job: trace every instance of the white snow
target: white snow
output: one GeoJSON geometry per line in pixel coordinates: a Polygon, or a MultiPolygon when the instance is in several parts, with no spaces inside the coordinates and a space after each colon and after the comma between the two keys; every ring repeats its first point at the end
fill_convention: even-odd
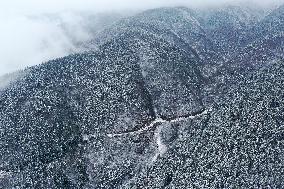
{"type": "Polygon", "coordinates": [[[0,170],[0,179],[2,179],[9,175],[10,175],[10,173],[5,171],[0,170]]]}
{"type": "Polygon", "coordinates": [[[155,126],[156,124],[161,123],[173,123],[183,121],[185,121],[189,119],[193,119],[200,116],[208,114],[208,113],[210,110],[209,108],[208,110],[204,110],[203,112],[199,114],[194,116],[190,116],[180,117],[173,119],[169,121],[158,117],[148,125],[147,126],[140,129],[136,131],[130,132],[121,133],[115,134],[107,134],[107,136],[111,138],[114,137],[127,135],[132,134],[139,134],[143,132],[147,131],[155,126]]]}

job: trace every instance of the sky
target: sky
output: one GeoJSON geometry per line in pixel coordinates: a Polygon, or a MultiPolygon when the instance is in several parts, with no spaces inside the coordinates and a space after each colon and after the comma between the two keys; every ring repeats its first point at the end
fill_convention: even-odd
{"type": "Polygon", "coordinates": [[[0,75],[12,72],[56,58],[64,56],[79,51],[77,44],[86,42],[92,38],[95,30],[100,30],[100,22],[96,23],[90,29],[91,23],[83,13],[87,13],[95,19],[97,14],[105,13],[110,14],[114,12],[118,13],[122,15],[127,12],[132,11],[141,11],[147,9],[165,6],[184,6],[197,7],[216,6],[224,4],[244,3],[243,4],[255,3],[260,6],[275,6],[284,3],[284,0],[0,0],[0,55],[1,59],[0,64],[0,75]]]}

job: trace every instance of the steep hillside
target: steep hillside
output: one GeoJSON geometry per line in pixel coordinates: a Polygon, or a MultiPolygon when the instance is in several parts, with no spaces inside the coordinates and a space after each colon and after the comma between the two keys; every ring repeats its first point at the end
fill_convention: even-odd
{"type": "Polygon", "coordinates": [[[239,50],[244,44],[244,38],[247,34],[247,31],[264,16],[264,11],[260,9],[250,7],[234,6],[225,6],[227,7],[215,8],[209,10],[205,10],[199,11],[199,18],[202,25],[208,36],[221,51],[223,51],[223,55],[227,58],[232,54],[239,50]]]}
{"type": "Polygon", "coordinates": [[[263,67],[270,65],[271,63],[283,60],[284,53],[283,48],[284,39],[281,31],[283,30],[282,23],[284,21],[281,17],[282,6],[268,14],[258,21],[251,25],[248,25],[246,30],[241,39],[238,39],[239,43],[235,44],[234,52],[229,55],[226,61],[222,62],[222,64],[216,66],[215,71],[210,77],[208,84],[205,86],[207,95],[206,96],[213,96],[216,100],[215,96],[221,96],[229,90],[231,85],[238,85],[240,78],[244,78],[248,74],[256,72],[263,67]]]}
{"type": "MultiPolygon", "coordinates": [[[[130,30],[100,46],[99,51],[91,53],[73,55],[46,63],[30,69],[28,74],[2,93],[0,97],[1,153],[1,169],[8,175],[1,183],[3,187],[43,188],[47,186],[53,188],[76,187],[80,188],[89,181],[98,180],[93,186],[114,184],[121,174],[125,174],[131,171],[138,171],[136,165],[144,156],[140,154],[130,156],[128,147],[119,148],[115,148],[114,144],[105,145],[113,141],[107,138],[107,134],[132,132],[141,128],[160,116],[169,119],[190,115],[200,111],[204,108],[201,101],[199,84],[202,79],[193,58],[178,48],[157,37],[146,32],[139,32],[130,30]],[[104,182],[102,178],[107,177],[107,173],[96,175],[96,171],[104,168],[105,164],[98,164],[96,169],[89,169],[95,155],[106,147],[113,148],[112,151],[102,151],[102,158],[111,158],[118,150],[122,153],[125,148],[125,156],[105,163],[116,163],[117,167],[114,171],[116,176],[104,182]],[[132,169],[124,167],[131,157],[130,165],[132,169]],[[71,167],[65,166],[72,163],[71,167]]],[[[145,142],[152,139],[142,139],[137,140],[145,142]]],[[[155,152],[146,152],[150,155],[155,152]]]]}
{"type": "Polygon", "coordinates": [[[284,72],[284,66],[283,62],[276,62],[268,67],[258,70],[258,72],[249,74],[246,78],[240,79],[238,86],[232,87],[230,91],[226,94],[221,103],[215,105],[209,110],[207,115],[203,115],[194,119],[186,119],[176,123],[164,123],[159,126],[160,137],[160,141],[167,150],[153,165],[144,170],[125,184],[122,188],[231,188],[259,188],[263,187],[280,188],[283,184],[283,158],[284,142],[283,138],[284,130],[283,126],[284,122],[284,113],[283,88],[284,80],[283,76],[284,72]]]}
{"type": "Polygon", "coordinates": [[[248,42],[247,46],[246,46],[238,52],[236,57],[233,58],[233,64],[243,64],[240,66],[247,65],[248,67],[252,66],[256,66],[263,63],[277,59],[283,59],[284,52],[283,50],[284,34],[283,36],[284,28],[284,18],[283,14],[284,10],[284,5],[275,10],[265,17],[252,28],[248,33],[246,37],[248,42]]]}

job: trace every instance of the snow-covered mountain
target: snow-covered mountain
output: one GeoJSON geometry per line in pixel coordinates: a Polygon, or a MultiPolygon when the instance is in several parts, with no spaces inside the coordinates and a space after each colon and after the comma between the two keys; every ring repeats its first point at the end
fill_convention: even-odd
{"type": "Polygon", "coordinates": [[[47,62],[10,75],[17,75],[16,80],[7,82],[0,89],[0,188],[149,188],[279,188],[283,187],[284,145],[283,141],[284,107],[284,89],[283,37],[281,33],[283,29],[283,6],[266,15],[266,11],[244,7],[230,6],[208,10],[193,10],[185,7],[152,9],[119,21],[103,31],[92,40],[84,45],[87,51],[47,62]]]}

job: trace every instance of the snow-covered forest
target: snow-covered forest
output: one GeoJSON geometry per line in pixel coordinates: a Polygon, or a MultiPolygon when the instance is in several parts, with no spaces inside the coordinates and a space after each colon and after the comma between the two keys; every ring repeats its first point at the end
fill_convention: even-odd
{"type": "MultiPolygon", "coordinates": [[[[109,188],[181,188],[282,188],[284,184],[284,10],[284,4],[267,8],[267,6],[229,5],[225,4],[221,6],[200,7],[176,6],[153,8],[128,14],[106,14],[114,16],[97,20],[102,28],[98,30],[89,26],[95,18],[87,15],[88,36],[82,41],[75,40],[72,51],[67,55],[0,76],[0,189],[21,188],[82,188],[86,189],[109,188]]],[[[77,30],[68,30],[73,38],[77,30]]]]}

